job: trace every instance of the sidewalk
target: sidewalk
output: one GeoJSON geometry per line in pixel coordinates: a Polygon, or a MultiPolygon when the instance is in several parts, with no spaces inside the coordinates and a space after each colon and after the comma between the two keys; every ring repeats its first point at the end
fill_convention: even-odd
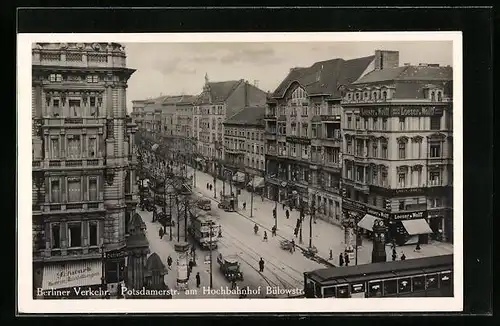
{"type": "MultiPolygon", "coordinates": [[[[167,259],[170,254],[173,261],[171,268],[164,277],[165,282],[170,289],[176,289],[177,271],[177,267],[176,263],[177,257],[177,253],[175,252],[174,245],[177,241],[177,224],[172,229],[172,241],[169,240],[169,227],[166,228],[167,231],[161,240],[159,236],[160,224],[156,222],[152,223],[152,212],[142,211],[138,211],[146,225],[146,236],[149,242],[151,253],[156,252],[168,269],[167,259]]],[[[189,295],[184,293],[184,291],[179,291],[179,294],[172,297],[177,299],[210,298],[215,297],[203,293],[202,287],[209,287],[210,282],[209,265],[204,263],[205,255],[209,253],[200,250],[196,250],[196,266],[194,266],[190,277],[188,281],[188,289],[196,289],[196,281],[195,274],[200,271],[201,284],[196,295],[189,295]]],[[[217,273],[213,272],[213,284],[214,288],[220,288],[222,285],[215,276],[217,273]]],[[[184,241],[184,232],[183,223],[181,223],[180,230],[180,240],[184,241]]],[[[215,263],[213,266],[215,272],[215,263]]],[[[215,254],[213,258],[215,260],[215,254]]]]}
{"type": "MultiPolygon", "coordinates": [[[[327,261],[330,256],[330,249],[334,258],[328,262],[338,265],[338,257],[340,253],[344,251],[345,246],[344,241],[344,230],[340,227],[326,222],[318,218],[312,225],[313,233],[312,245],[318,249],[318,256],[327,261]]],[[[414,246],[397,247],[398,259],[403,251],[407,259],[449,254],[453,253],[453,244],[434,241],[426,245],[421,245],[421,252],[414,252],[414,246]]],[[[254,195],[253,202],[253,215],[252,220],[269,230],[274,226],[274,220],[272,212],[275,207],[275,202],[265,198],[263,202],[259,195],[254,195]]],[[[277,207],[278,229],[277,234],[287,239],[295,238],[293,232],[300,214],[297,210],[290,211],[290,218],[286,219],[282,204],[278,203],[277,207]]],[[[196,170],[196,190],[206,196],[214,199],[214,190],[211,191],[206,189],[206,183],[213,184],[213,176],[207,174],[196,170]]],[[[363,238],[362,246],[358,246],[358,264],[363,264],[370,263],[373,244],[371,240],[363,238]]],[[[251,194],[246,190],[242,188],[241,193],[238,197],[240,206],[238,212],[245,217],[250,218],[251,194]],[[242,202],[246,202],[246,210],[242,210],[242,202]]],[[[302,244],[295,240],[299,247],[307,248],[309,243],[310,225],[310,217],[306,215],[302,229],[302,236],[303,240],[302,244]]],[[[222,181],[217,179],[216,190],[217,196],[216,200],[219,200],[219,194],[222,189],[222,181]]],[[[390,260],[392,255],[392,249],[388,246],[386,247],[387,259],[390,260]]],[[[229,193],[228,183],[226,181],[226,193],[229,193]]],[[[188,168],[188,173],[192,175],[192,168],[188,168]]],[[[236,193],[236,189],[233,185],[233,192],[236,193]]],[[[355,263],[351,261],[351,265],[355,263]]]]}

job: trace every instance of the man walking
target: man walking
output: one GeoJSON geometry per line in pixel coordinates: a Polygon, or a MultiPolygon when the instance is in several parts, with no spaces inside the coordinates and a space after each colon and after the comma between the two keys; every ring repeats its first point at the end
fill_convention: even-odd
{"type": "Polygon", "coordinates": [[[264,262],[262,258],[262,256],[259,261],[259,272],[263,273],[262,272],[264,271],[264,262]]]}
{"type": "Polygon", "coordinates": [[[288,209],[287,209],[285,213],[286,217],[286,219],[289,219],[290,213],[288,209]]]}
{"type": "Polygon", "coordinates": [[[167,264],[169,269],[171,269],[172,261],[172,259],[170,255],[169,255],[167,259],[167,264]]]}
{"type": "Polygon", "coordinates": [[[201,283],[200,274],[201,273],[197,272],[196,277],[196,284],[197,288],[199,288],[201,283]]]}
{"type": "Polygon", "coordinates": [[[344,264],[344,260],[343,255],[341,252],[339,255],[339,265],[342,267],[344,264]]]}
{"type": "Polygon", "coordinates": [[[159,231],[159,235],[160,239],[162,239],[164,235],[164,233],[163,228],[160,228],[159,231]]]}
{"type": "Polygon", "coordinates": [[[349,261],[349,257],[347,253],[348,252],[344,253],[344,259],[346,268],[349,264],[350,260],[349,261]]]}

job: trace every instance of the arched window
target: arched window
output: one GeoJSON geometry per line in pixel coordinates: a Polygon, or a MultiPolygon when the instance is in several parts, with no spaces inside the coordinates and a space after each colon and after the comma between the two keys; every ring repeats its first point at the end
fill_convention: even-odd
{"type": "Polygon", "coordinates": [[[433,90],[431,93],[430,91],[430,99],[431,101],[435,101],[435,94],[433,90]]]}
{"type": "Polygon", "coordinates": [[[382,99],[385,100],[387,99],[387,91],[383,91],[382,94],[382,99]]]}
{"type": "Polygon", "coordinates": [[[375,100],[378,100],[378,94],[375,90],[372,94],[372,98],[375,100]]]}
{"type": "Polygon", "coordinates": [[[360,98],[360,93],[356,93],[356,100],[359,100],[360,98]]]}
{"type": "Polygon", "coordinates": [[[438,91],[440,92],[437,92],[437,101],[440,102],[442,101],[442,92],[438,91]]]}

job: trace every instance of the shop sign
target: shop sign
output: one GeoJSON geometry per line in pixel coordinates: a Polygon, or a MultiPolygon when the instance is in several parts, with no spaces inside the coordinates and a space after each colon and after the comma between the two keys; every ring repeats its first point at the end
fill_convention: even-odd
{"type": "Polygon", "coordinates": [[[390,108],[364,108],[360,110],[360,116],[365,117],[386,117],[390,116],[390,108]]]}
{"type": "Polygon", "coordinates": [[[351,210],[365,212],[366,210],[366,206],[362,203],[348,199],[343,198],[342,201],[342,208],[346,210],[351,210]]]}
{"type": "Polygon", "coordinates": [[[367,207],[366,209],[366,213],[374,216],[377,217],[384,219],[388,219],[390,218],[390,214],[391,213],[387,212],[376,210],[372,208],[367,207]]]}
{"type": "Polygon", "coordinates": [[[399,213],[394,213],[392,214],[392,218],[395,220],[406,220],[419,219],[426,218],[426,211],[415,211],[417,212],[399,213]]]}
{"type": "Polygon", "coordinates": [[[390,107],[382,108],[365,108],[360,111],[360,116],[365,117],[387,117],[391,116],[408,117],[440,116],[444,115],[443,114],[443,108],[439,107],[421,106],[415,107],[412,106],[408,107],[396,107],[388,108],[390,107]]]}
{"type": "Polygon", "coordinates": [[[127,256],[127,253],[123,250],[115,250],[107,252],[106,251],[105,257],[106,255],[106,259],[115,259],[122,258],[127,256]]]}
{"type": "Polygon", "coordinates": [[[397,189],[393,190],[395,195],[405,195],[422,194],[426,189],[427,188],[420,187],[418,188],[407,188],[397,189]]]}
{"type": "Polygon", "coordinates": [[[85,262],[73,264],[68,263],[64,264],[51,265],[44,267],[44,275],[42,283],[42,287],[45,289],[54,288],[65,288],[75,286],[81,286],[99,284],[101,283],[102,265],[100,261],[94,261],[92,262],[85,262]]]}
{"type": "Polygon", "coordinates": [[[440,209],[428,210],[428,214],[427,212],[429,218],[440,217],[444,217],[444,214],[445,216],[447,210],[442,208],[440,209]]]}

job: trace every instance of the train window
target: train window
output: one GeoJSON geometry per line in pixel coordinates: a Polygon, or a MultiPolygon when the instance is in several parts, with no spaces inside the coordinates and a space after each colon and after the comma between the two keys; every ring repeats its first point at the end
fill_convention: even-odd
{"type": "Polygon", "coordinates": [[[332,287],[334,286],[330,287],[324,287],[323,290],[323,297],[326,298],[332,297],[336,297],[336,287],[332,287]]]}
{"type": "Polygon", "coordinates": [[[413,291],[424,291],[425,289],[425,276],[416,276],[412,278],[413,286],[413,291]]]}
{"type": "Polygon", "coordinates": [[[448,272],[444,272],[440,273],[440,287],[443,288],[451,288],[451,272],[447,271],[448,272]]]}
{"type": "Polygon", "coordinates": [[[397,284],[397,280],[395,279],[391,280],[387,280],[383,281],[384,292],[384,296],[388,295],[392,295],[397,294],[398,285],[397,284]]]}
{"type": "Polygon", "coordinates": [[[349,298],[349,290],[348,285],[343,285],[341,286],[337,286],[337,298],[349,298]]]}
{"type": "Polygon", "coordinates": [[[369,282],[368,289],[368,293],[370,297],[382,297],[382,282],[380,281],[372,281],[374,282],[369,282]]]}
{"type": "Polygon", "coordinates": [[[399,290],[398,288],[399,293],[407,293],[411,292],[411,280],[408,276],[408,278],[402,278],[398,279],[398,284],[399,290]]]}
{"type": "Polygon", "coordinates": [[[436,289],[439,287],[438,284],[438,278],[437,274],[430,274],[426,275],[426,289],[436,289]]]}

